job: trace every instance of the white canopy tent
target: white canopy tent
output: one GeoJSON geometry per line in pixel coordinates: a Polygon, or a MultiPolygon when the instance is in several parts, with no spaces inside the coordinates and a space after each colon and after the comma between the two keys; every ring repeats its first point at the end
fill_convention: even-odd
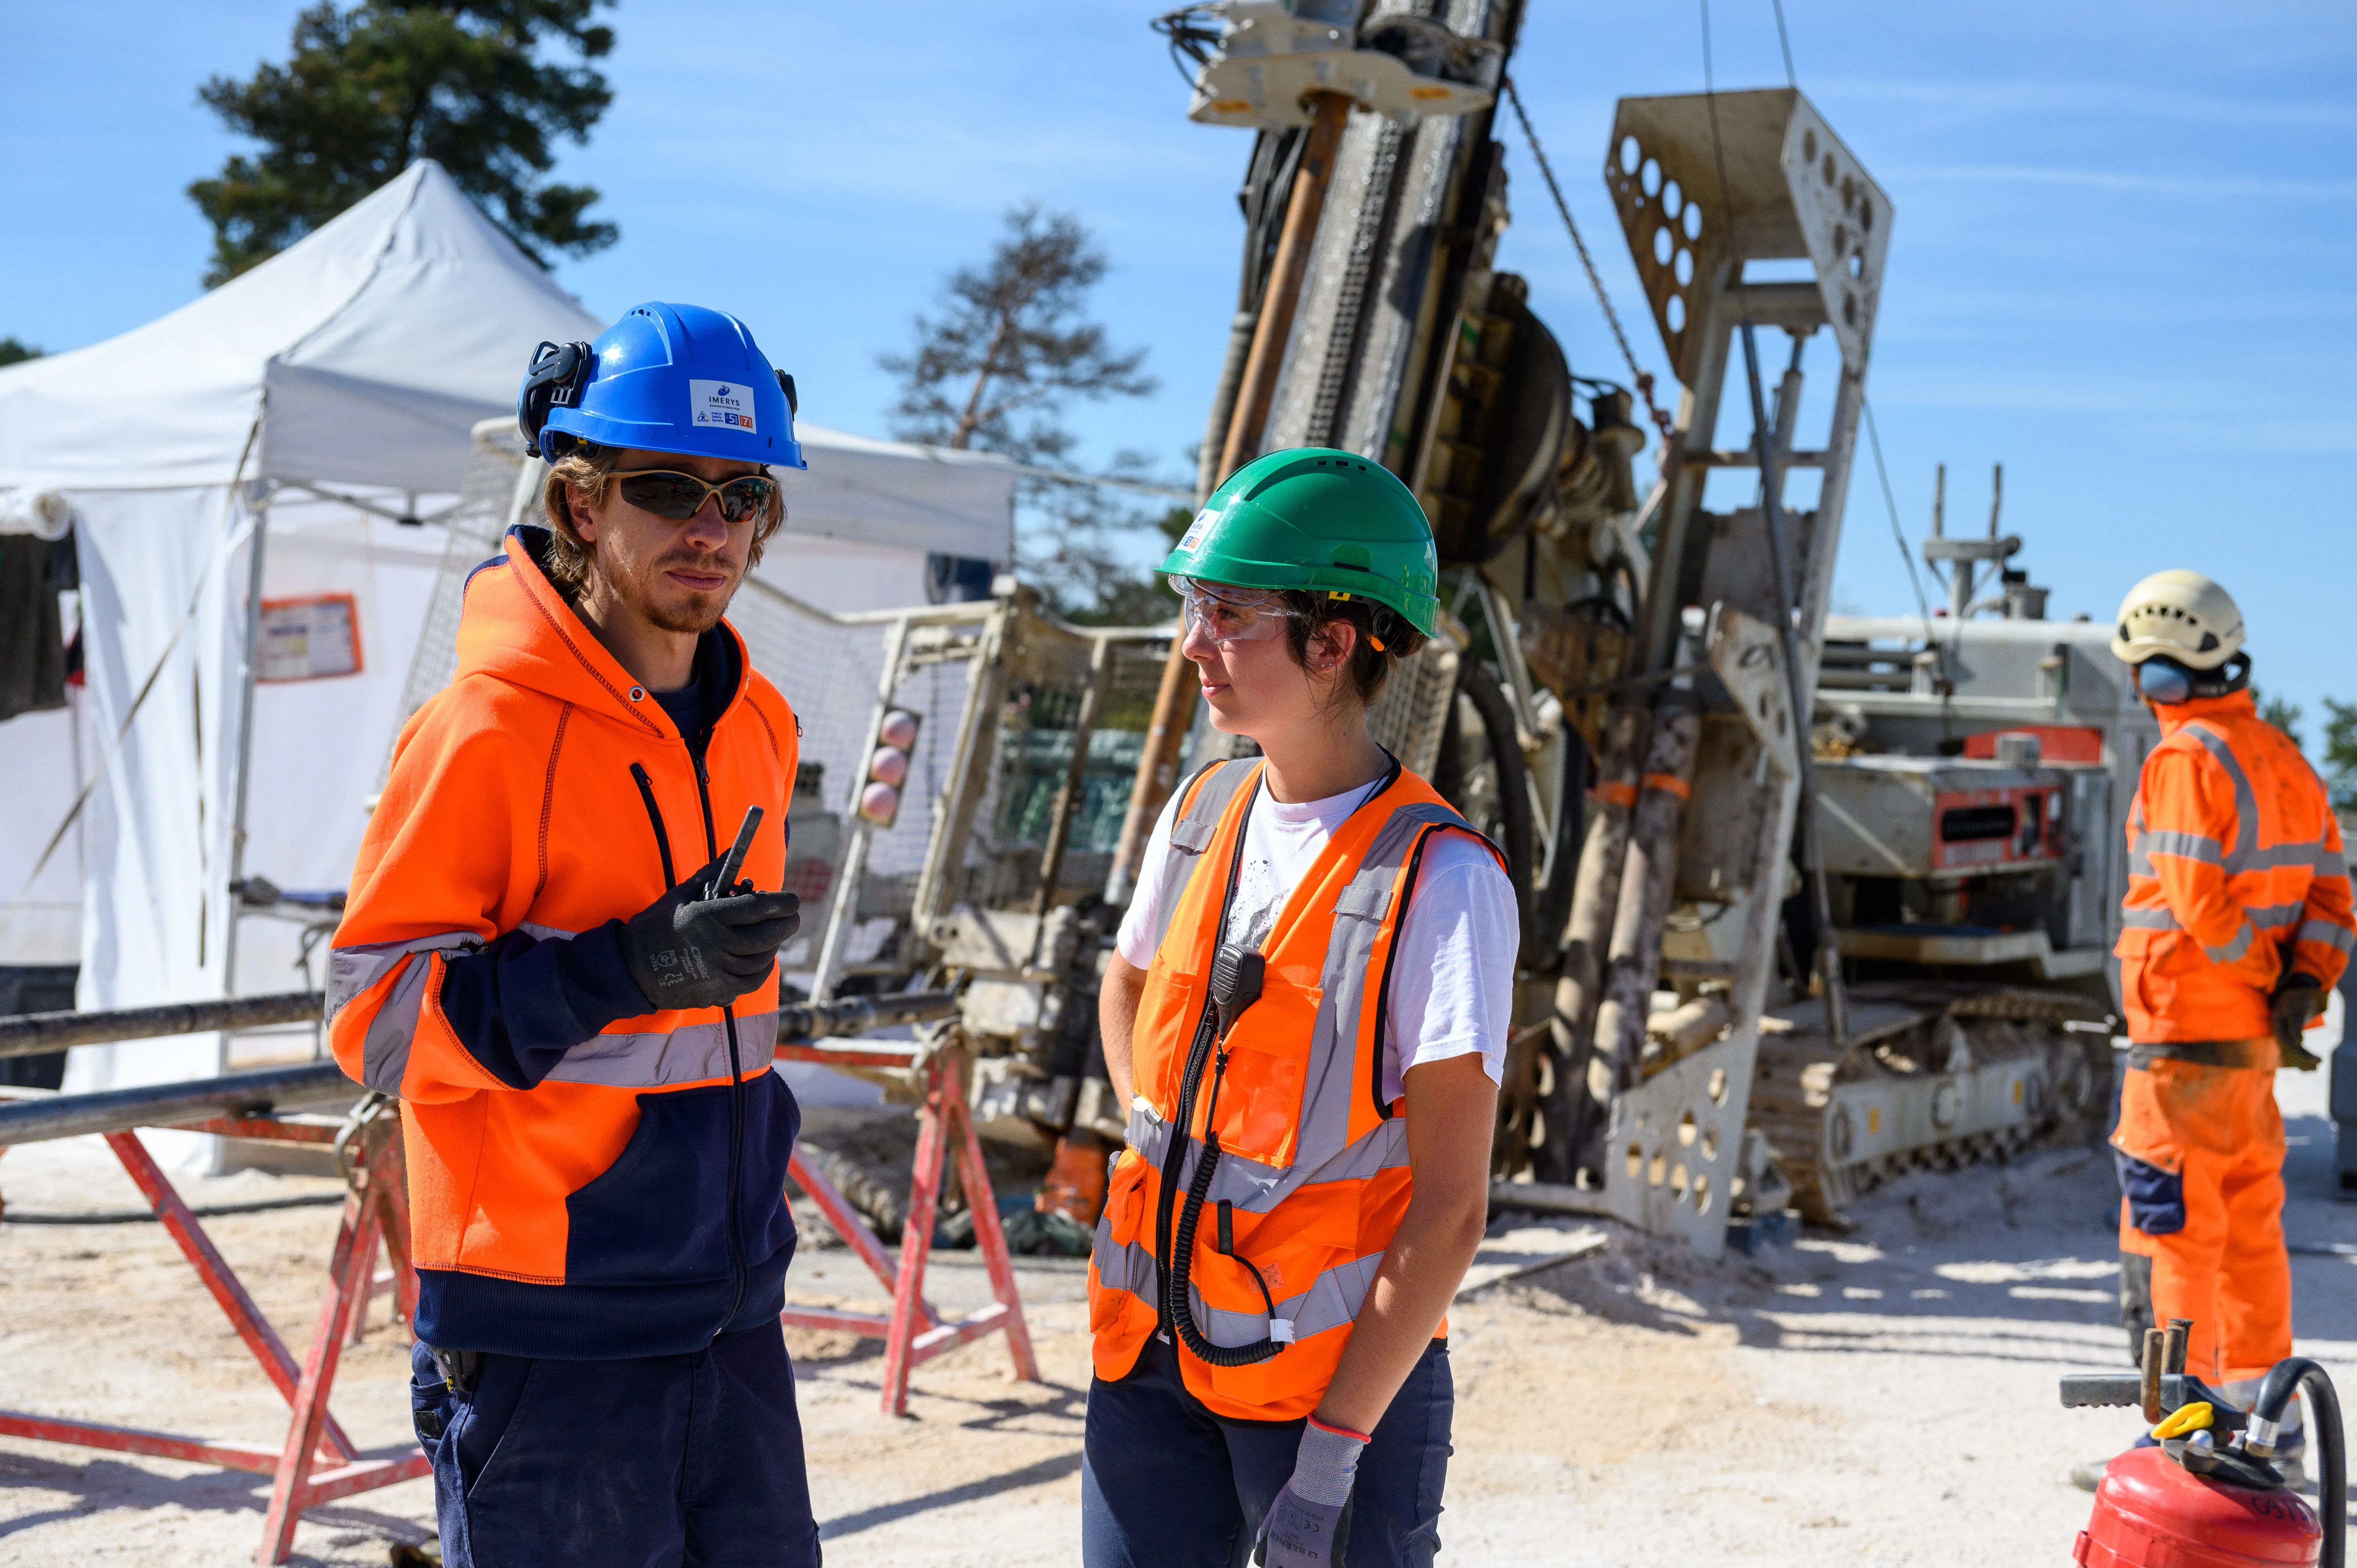
{"type": "MultiPolygon", "coordinates": [[[[81,860],[80,1005],[91,1009],[294,988],[295,927],[236,918],[230,886],[242,868],[289,888],[340,888],[347,881],[446,540],[434,517],[455,502],[477,422],[506,413],[535,342],[595,338],[598,322],[482,216],[436,164],[423,162],[282,254],[157,321],[98,345],[0,371],[0,502],[56,491],[73,508],[82,575],[86,679],[77,764],[73,731],[57,714],[27,714],[0,727],[11,768],[0,785],[0,962],[55,962],[59,855],[81,860]],[[256,611],[286,600],[333,602],[351,632],[349,672],[254,683],[256,611]],[[27,900],[36,860],[84,780],[90,797],[27,900]]],[[[1015,473],[992,458],[866,440],[803,426],[811,473],[789,488],[790,521],[760,570],[806,600],[837,611],[922,601],[929,554],[1007,559],[1015,473]]],[[[221,1042],[207,1036],[77,1051],[67,1084],[81,1090],[203,1075],[223,1060],[221,1042]]],[[[791,341],[771,334],[768,346],[791,366],[791,341]]]]}

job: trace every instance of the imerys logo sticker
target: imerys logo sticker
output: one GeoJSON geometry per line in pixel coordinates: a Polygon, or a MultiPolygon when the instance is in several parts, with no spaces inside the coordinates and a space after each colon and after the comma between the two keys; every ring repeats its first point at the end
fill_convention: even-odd
{"type": "Polygon", "coordinates": [[[1212,510],[1207,508],[1199,510],[1177,546],[1178,552],[1189,552],[1194,550],[1209,532],[1216,519],[1216,515],[1212,510]]]}
{"type": "Polygon", "coordinates": [[[690,380],[691,417],[695,425],[724,425],[756,434],[752,388],[748,384],[708,380],[690,380]]]}

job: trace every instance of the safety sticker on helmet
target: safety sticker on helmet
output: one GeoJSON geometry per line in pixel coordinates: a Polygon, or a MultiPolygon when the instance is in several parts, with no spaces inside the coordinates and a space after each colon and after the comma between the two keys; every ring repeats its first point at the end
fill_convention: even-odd
{"type": "Polygon", "coordinates": [[[1215,518],[1214,512],[1210,509],[1203,509],[1198,512],[1176,548],[1182,552],[1194,549],[1208,532],[1215,518]]]}
{"type": "Polygon", "coordinates": [[[690,380],[689,386],[692,415],[694,424],[732,426],[752,434],[757,432],[752,388],[743,383],[705,380],[690,380]]]}

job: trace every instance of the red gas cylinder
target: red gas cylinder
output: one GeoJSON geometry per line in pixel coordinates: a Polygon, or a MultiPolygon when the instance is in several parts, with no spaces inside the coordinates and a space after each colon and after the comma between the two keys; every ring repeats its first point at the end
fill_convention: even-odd
{"type": "Polygon", "coordinates": [[[2077,1538],[2072,1555],[2081,1568],[2311,1568],[2319,1562],[2322,1536],[2319,1517],[2300,1497],[2287,1490],[2263,1490],[2225,1484],[2191,1475],[2158,1446],[2133,1449],[2108,1463],[2088,1527],[2077,1538]]]}

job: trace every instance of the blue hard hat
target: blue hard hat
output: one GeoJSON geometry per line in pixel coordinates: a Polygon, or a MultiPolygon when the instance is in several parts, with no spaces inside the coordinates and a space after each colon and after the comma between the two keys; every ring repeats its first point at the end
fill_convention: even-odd
{"type": "Polygon", "coordinates": [[[650,302],[631,309],[590,344],[541,344],[519,393],[519,421],[530,448],[554,457],[582,443],[769,464],[797,469],[808,467],[794,435],[792,381],[774,370],[742,321],[727,313],[694,306],[650,302]]]}

